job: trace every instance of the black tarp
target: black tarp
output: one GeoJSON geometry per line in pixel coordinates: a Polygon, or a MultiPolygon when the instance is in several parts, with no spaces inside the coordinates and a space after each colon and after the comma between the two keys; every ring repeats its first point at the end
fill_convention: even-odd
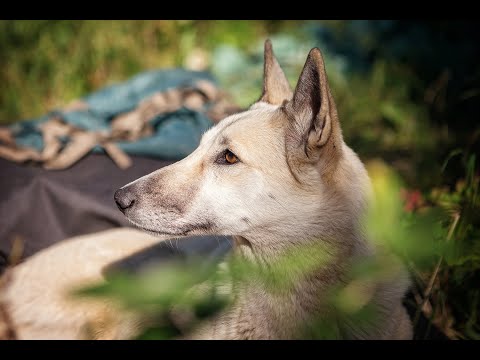
{"type": "Polygon", "coordinates": [[[137,178],[168,164],[169,162],[137,157],[133,158],[133,166],[127,170],[121,170],[107,156],[90,154],[69,169],[56,171],[46,170],[37,166],[21,165],[0,159],[0,250],[7,254],[10,250],[12,241],[17,237],[24,243],[24,255],[28,256],[48,246],[72,236],[91,233],[114,227],[129,226],[128,222],[112,200],[115,190],[137,178]]]}

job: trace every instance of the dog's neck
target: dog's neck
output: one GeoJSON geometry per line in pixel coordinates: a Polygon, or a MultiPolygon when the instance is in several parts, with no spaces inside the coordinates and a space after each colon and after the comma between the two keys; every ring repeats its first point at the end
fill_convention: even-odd
{"type": "Polygon", "coordinates": [[[283,234],[282,241],[278,241],[280,235],[274,233],[268,234],[263,234],[258,238],[254,238],[247,236],[233,236],[234,255],[247,261],[253,262],[260,266],[264,265],[269,266],[283,256],[288,256],[289,251],[293,251],[309,247],[315,247],[316,244],[319,247],[327,247],[326,251],[333,252],[344,255],[350,252],[349,244],[355,245],[356,235],[353,231],[346,230],[338,234],[334,238],[322,239],[322,236],[313,236],[309,239],[302,240],[294,236],[290,240],[283,234]]]}
{"type": "MultiPolygon", "coordinates": [[[[265,283],[253,276],[248,276],[247,283],[242,282],[245,278],[237,282],[233,280],[233,287],[237,311],[244,317],[258,318],[262,321],[269,323],[268,327],[282,332],[275,335],[279,338],[289,338],[299,334],[299,329],[318,314],[328,313],[327,296],[334,286],[345,281],[346,272],[353,257],[368,252],[358,246],[358,239],[349,241],[342,240],[339,244],[337,252],[326,263],[324,258],[318,255],[318,264],[302,275],[297,269],[283,268],[276,274],[282,283],[278,285],[265,283]],[[287,284],[285,289],[278,289],[283,284],[287,284]]],[[[241,261],[252,262],[264,271],[275,271],[275,266],[272,258],[282,258],[288,249],[279,247],[275,249],[269,248],[269,253],[255,246],[256,240],[235,235],[233,256],[241,261]]],[[[281,264],[286,264],[282,260],[281,264]]],[[[365,244],[362,239],[361,243],[365,244]]]]}

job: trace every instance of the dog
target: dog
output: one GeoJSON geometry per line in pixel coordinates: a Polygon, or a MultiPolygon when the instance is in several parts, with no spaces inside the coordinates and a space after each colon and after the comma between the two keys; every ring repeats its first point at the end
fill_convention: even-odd
{"type": "MultiPolygon", "coordinates": [[[[115,192],[114,200],[127,219],[141,230],[117,229],[98,235],[89,235],[58,244],[37,254],[11,270],[11,283],[3,297],[19,338],[83,338],[86,324],[98,324],[92,338],[108,339],[131,338],[142,326],[142,320],[107,302],[80,301],[74,304],[65,298],[66,289],[75,285],[101,280],[101,269],[110,263],[163,239],[193,235],[232,235],[234,246],[232,257],[255,265],[267,272],[274,268],[276,261],[293,249],[326,245],[331,259],[301,275],[287,267],[282,270],[282,276],[294,284],[281,292],[273,291],[256,281],[238,283],[233,280],[224,287],[232,299],[231,304],[184,336],[193,339],[294,339],[308,336],[303,330],[312,319],[324,319],[335,311],[326,299],[330,289],[348,284],[348,271],[357,260],[375,258],[381,251],[366,239],[362,226],[371,193],[369,176],[361,160],[344,142],[337,110],[329,85],[322,54],[316,47],[310,51],[293,92],[273,52],[271,41],[265,43],[263,91],[260,99],[247,110],[227,117],[205,133],[197,149],[184,159],[126,185],[115,192]],[[74,257],[85,253],[81,260],[74,257]],[[83,266],[73,269],[81,261],[83,266]]],[[[375,322],[363,322],[342,318],[337,320],[338,337],[346,339],[412,339],[412,324],[401,301],[409,285],[408,274],[401,269],[387,279],[355,284],[359,291],[375,305],[375,322]]],[[[320,264],[324,260],[314,251],[308,256],[320,264]]]]}
{"type": "MultiPolygon", "coordinates": [[[[323,57],[318,47],[310,50],[294,92],[290,86],[273,52],[271,41],[265,42],[263,91],[260,99],[247,110],[228,117],[205,133],[197,149],[183,160],[145,176],[117,190],[114,197],[119,208],[134,225],[154,235],[178,236],[207,234],[233,235],[235,256],[267,268],[290,249],[321,242],[328,243],[335,254],[335,261],[307,277],[295,279],[295,285],[283,295],[274,294],[257,285],[243,286],[235,294],[232,306],[192,334],[192,338],[211,339],[291,339],[301,333],[302,323],[313,317],[322,318],[322,312],[330,311],[324,298],[328,288],[343,282],[348,268],[354,259],[375,256],[375,249],[363,236],[361,221],[366,210],[370,191],[369,177],[360,159],[344,142],[336,106],[330,90],[323,57]]],[[[410,320],[401,302],[408,285],[408,276],[400,273],[397,278],[363,289],[371,292],[376,305],[378,322],[375,326],[348,322],[339,325],[341,337],[351,339],[408,339],[413,336],[410,320]]],[[[290,276],[286,268],[283,276],[290,276]]]]}

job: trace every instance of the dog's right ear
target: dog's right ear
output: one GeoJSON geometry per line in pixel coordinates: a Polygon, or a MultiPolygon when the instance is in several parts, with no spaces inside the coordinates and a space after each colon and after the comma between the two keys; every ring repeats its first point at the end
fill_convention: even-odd
{"type": "Polygon", "coordinates": [[[263,101],[275,105],[281,105],[285,100],[289,100],[292,98],[293,94],[287,79],[276,58],[273,51],[271,41],[267,39],[264,46],[264,73],[263,92],[259,101],[263,101]]]}

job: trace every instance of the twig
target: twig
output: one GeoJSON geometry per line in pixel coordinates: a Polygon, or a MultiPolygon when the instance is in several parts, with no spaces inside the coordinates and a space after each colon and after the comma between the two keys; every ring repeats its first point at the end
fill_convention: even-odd
{"type": "Polygon", "coordinates": [[[406,264],[408,268],[412,274],[417,286],[420,288],[424,286],[424,282],[421,275],[417,269],[415,267],[414,263],[410,260],[411,261],[406,261],[406,264]]]}
{"type": "MultiPolygon", "coordinates": [[[[424,312],[428,316],[427,312],[426,305],[429,299],[433,286],[438,274],[441,265],[443,261],[443,256],[441,256],[437,263],[437,264],[433,273],[429,280],[428,285],[423,295],[423,300],[416,314],[415,319],[415,323],[419,320],[420,311],[424,312]]],[[[447,242],[451,240],[454,231],[458,223],[460,216],[457,212],[453,217],[453,221],[449,229],[447,236],[447,242]]]]}

